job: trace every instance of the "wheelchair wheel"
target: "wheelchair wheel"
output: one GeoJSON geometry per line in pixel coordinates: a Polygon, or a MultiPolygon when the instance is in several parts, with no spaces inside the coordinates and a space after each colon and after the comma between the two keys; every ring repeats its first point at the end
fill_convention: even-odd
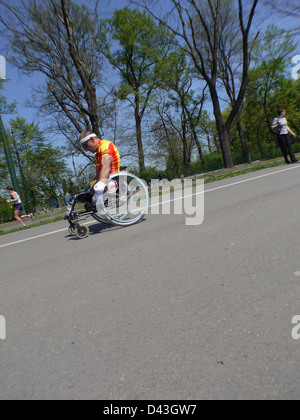
{"type": "Polygon", "coordinates": [[[84,239],[84,238],[88,237],[89,233],[89,229],[88,227],[84,225],[81,225],[75,228],[75,233],[76,237],[80,239],[84,239]]]}
{"type": "Polygon", "coordinates": [[[100,213],[94,213],[93,216],[96,220],[101,221],[105,218],[109,223],[122,226],[131,225],[141,220],[147,210],[149,201],[148,188],[144,182],[134,175],[126,172],[118,172],[111,175],[109,179],[104,197],[105,206],[100,213]]]}
{"type": "Polygon", "coordinates": [[[75,226],[73,227],[74,226],[69,226],[69,231],[70,235],[75,236],[76,234],[76,230],[75,226]]]}

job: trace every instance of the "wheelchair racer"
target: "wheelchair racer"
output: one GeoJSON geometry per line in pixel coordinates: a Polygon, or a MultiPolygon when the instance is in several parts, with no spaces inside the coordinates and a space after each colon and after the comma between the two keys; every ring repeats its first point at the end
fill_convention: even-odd
{"type": "Polygon", "coordinates": [[[94,194],[92,200],[94,205],[98,205],[101,209],[104,207],[103,198],[104,191],[108,181],[110,174],[115,173],[120,171],[121,163],[120,155],[117,147],[110,141],[99,138],[94,132],[86,130],[81,133],[79,139],[80,146],[86,151],[94,153],[96,164],[96,176],[91,185],[94,191],[94,194]]]}

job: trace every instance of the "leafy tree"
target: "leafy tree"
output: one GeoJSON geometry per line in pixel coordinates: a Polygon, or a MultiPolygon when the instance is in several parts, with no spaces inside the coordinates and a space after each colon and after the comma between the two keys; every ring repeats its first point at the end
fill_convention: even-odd
{"type": "MultiPolygon", "coordinates": [[[[3,141],[0,134],[0,182],[1,180],[0,186],[3,187],[6,183],[6,186],[9,182],[9,173],[7,164],[3,148],[3,141]]],[[[0,120],[1,118],[0,124],[3,124],[1,116],[1,114],[8,114],[12,113],[15,109],[16,104],[15,103],[15,102],[11,104],[8,103],[6,98],[2,95],[1,96],[1,91],[3,88],[3,80],[0,79],[0,120]]]]}
{"type": "MultiPolygon", "coordinates": [[[[39,128],[37,124],[31,123],[27,123],[25,119],[19,117],[10,121],[11,132],[7,135],[13,152],[13,157],[16,162],[20,162],[26,183],[29,191],[31,202],[35,208],[42,205],[48,206],[51,203],[61,203],[65,192],[65,180],[71,178],[71,173],[64,159],[64,155],[63,150],[57,147],[53,147],[45,138],[43,133],[39,128]],[[12,141],[12,135],[14,139],[14,144],[12,141]]],[[[20,185],[22,185],[22,179],[20,179],[20,185]]]]}
{"type": "Polygon", "coordinates": [[[270,10],[271,14],[279,17],[280,18],[289,17],[293,17],[296,24],[296,26],[292,25],[288,25],[286,30],[291,33],[300,34],[300,23],[299,25],[300,17],[300,5],[298,0],[273,0],[270,4],[269,0],[263,0],[264,5],[270,10]],[[298,21],[298,26],[297,24],[298,21]]]}
{"type": "MultiPolygon", "coordinates": [[[[288,72],[290,59],[295,49],[295,45],[290,35],[284,35],[284,31],[271,25],[266,31],[255,52],[256,63],[256,67],[250,71],[250,81],[248,86],[242,119],[250,147],[260,150],[261,157],[265,157],[270,151],[274,142],[274,137],[271,133],[271,127],[273,119],[277,114],[276,111],[279,107],[286,107],[289,114],[297,120],[297,99],[299,105],[299,92],[297,89],[298,84],[290,78],[288,72]],[[291,100],[288,99],[291,94],[291,100]],[[269,151],[266,151],[266,146],[269,151]]],[[[293,129],[297,130],[296,125],[293,129]]]]}
{"type": "Polygon", "coordinates": [[[1,91],[3,88],[3,80],[0,79],[0,114],[9,114],[13,112],[15,110],[16,104],[15,102],[11,104],[8,103],[6,98],[5,97],[1,95],[1,91]]]}
{"type": "MultiPolygon", "coordinates": [[[[11,60],[21,71],[30,76],[37,72],[42,73],[45,77],[46,85],[35,89],[38,107],[48,114],[53,114],[61,128],[67,125],[68,129],[77,132],[87,129],[91,129],[100,136],[99,117],[101,111],[97,99],[96,87],[100,81],[102,65],[101,60],[95,51],[95,33],[98,20],[97,9],[98,0],[94,12],[85,6],[70,0],[46,0],[42,1],[30,0],[21,0],[16,3],[0,0],[3,12],[0,19],[11,45],[14,54],[11,60]]],[[[73,142],[69,134],[68,139],[73,142]]]]}
{"type": "Polygon", "coordinates": [[[162,73],[163,66],[166,59],[168,50],[167,46],[170,42],[170,33],[164,26],[156,24],[153,18],[146,13],[137,9],[133,10],[127,8],[120,10],[116,10],[112,19],[103,20],[98,34],[97,47],[107,58],[114,68],[118,70],[121,77],[121,85],[118,94],[121,99],[128,100],[134,111],[136,134],[140,171],[142,176],[145,169],[145,161],[142,131],[142,121],[146,110],[149,105],[153,91],[159,84],[159,79],[162,73]]]}
{"type": "Polygon", "coordinates": [[[298,134],[298,138],[300,141],[300,109],[299,105],[300,101],[300,79],[294,80],[288,79],[283,81],[283,86],[282,92],[286,92],[286,96],[283,102],[283,106],[288,110],[288,116],[289,126],[298,134]]]}
{"type": "Polygon", "coordinates": [[[190,175],[193,144],[192,138],[188,129],[187,119],[183,109],[180,106],[176,108],[173,104],[161,95],[156,108],[156,112],[158,116],[157,120],[152,125],[152,132],[154,136],[154,149],[156,152],[156,156],[165,159],[166,169],[169,175],[171,174],[177,178],[183,174],[190,175]]]}
{"type": "MultiPolygon", "coordinates": [[[[188,65],[186,55],[180,50],[171,52],[164,66],[164,73],[169,76],[162,78],[162,88],[167,91],[170,104],[169,105],[181,110],[182,130],[182,134],[186,129],[190,134],[190,146],[186,142],[187,138],[186,134],[181,136],[184,151],[183,155],[184,165],[186,169],[186,173],[190,175],[190,163],[192,150],[194,145],[196,145],[201,163],[204,164],[203,153],[199,138],[199,132],[198,128],[201,117],[205,96],[204,94],[206,87],[203,90],[202,95],[197,95],[192,88],[194,82],[191,69],[188,65]]],[[[163,117],[163,113],[160,112],[160,116],[163,117]]]]}
{"type": "Polygon", "coordinates": [[[246,12],[244,2],[240,0],[236,2],[232,0],[207,0],[203,1],[191,0],[171,0],[174,6],[174,11],[177,18],[177,24],[170,23],[170,19],[157,16],[147,5],[149,3],[154,4],[151,0],[144,0],[143,3],[146,9],[160,22],[167,26],[177,38],[179,47],[189,56],[199,77],[207,83],[211,98],[225,167],[233,167],[229,143],[229,131],[242,106],[249,78],[249,73],[251,45],[250,32],[258,0],[248,1],[246,12]],[[223,121],[220,97],[221,97],[220,88],[224,87],[220,78],[220,62],[223,66],[231,80],[235,80],[235,92],[231,99],[232,109],[227,119],[223,121]],[[233,42],[222,43],[224,33],[229,35],[233,33],[235,37],[235,44],[240,43],[242,50],[239,59],[232,51],[233,42]],[[238,24],[239,32],[231,31],[233,18],[238,24]],[[236,68],[240,69],[238,74],[236,68]],[[234,3],[237,3],[237,10],[234,3]],[[231,59],[235,55],[235,60],[231,59]],[[238,76],[239,83],[236,82],[238,76]]]}
{"type": "MultiPolygon", "coordinates": [[[[8,175],[9,175],[7,166],[6,162],[5,157],[1,149],[0,156],[0,176],[1,182],[0,187],[5,187],[5,184],[8,184],[8,175]]],[[[0,146],[2,149],[2,142],[0,142],[0,146]]]]}

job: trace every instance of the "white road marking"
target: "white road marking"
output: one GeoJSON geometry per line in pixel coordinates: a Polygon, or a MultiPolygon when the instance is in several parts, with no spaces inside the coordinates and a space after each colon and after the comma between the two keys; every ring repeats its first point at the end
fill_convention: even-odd
{"type": "MultiPolygon", "coordinates": [[[[290,167],[286,169],[281,170],[272,172],[267,174],[261,175],[244,180],[239,181],[206,190],[204,192],[196,193],[199,194],[204,194],[227,188],[248,182],[254,181],[260,179],[271,176],[275,175],[300,168],[300,163],[296,166],[290,167]]],[[[44,237],[58,233],[68,230],[68,228],[58,230],[54,231],[24,239],[6,244],[0,245],[0,248],[11,246],[21,243],[44,237]]],[[[171,202],[173,201],[190,197],[196,194],[193,194],[167,201],[163,203],[157,203],[152,206],[149,206],[150,208],[155,206],[164,204],[170,201],[171,202]]],[[[88,225],[97,222],[93,221],[85,224],[88,225]]]]}
{"type": "MultiPolygon", "coordinates": [[[[62,229],[50,232],[32,237],[20,240],[6,244],[0,245],[0,249],[1,248],[14,245],[25,242],[51,235],[65,231],[69,230],[67,229],[69,228],[64,228],[62,229]]],[[[85,225],[89,225],[90,224],[95,223],[95,221],[93,221],[91,222],[85,223],[85,225]]]]}
{"type": "Polygon", "coordinates": [[[17,241],[2,245],[0,245],[0,248],[9,246],[17,244],[28,241],[36,239],[47,236],[62,232],[63,231],[68,230],[65,228],[63,229],[62,229],[47,233],[24,239],[17,241]]]}
{"type": "Polygon", "coordinates": [[[244,180],[235,182],[233,183],[218,187],[207,190],[204,192],[206,193],[222,189],[240,184],[263,178],[270,176],[277,175],[277,174],[293,170],[298,169],[300,168],[300,164],[297,164],[297,166],[289,167],[289,168],[278,171],[273,172],[268,174],[260,175],[259,176],[244,180]]]}
{"type": "Polygon", "coordinates": [[[258,177],[253,177],[248,179],[235,182],[221,186],[209,189],[204,190],[206,191],[195,193],[174,199],[161,203],[157,203],[152,206],[149,206],[150,208],[155,206],[159,206],[166,203],[191,197],[196,195],[205,194],[219,190],[234,186],[248,182],[259,179],[278,174],[284,172],[300,168],[300,163],[299,166],[293,166],[295,167],[285,169],[267,174],[256,176],[258,177]]]}

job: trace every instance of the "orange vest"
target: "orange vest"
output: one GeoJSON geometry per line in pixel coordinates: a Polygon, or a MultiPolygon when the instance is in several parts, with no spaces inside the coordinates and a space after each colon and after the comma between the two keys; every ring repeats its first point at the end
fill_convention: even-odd
{"type": "Polygon", "coordinates": [[[111,141],[99,139],[98,148],[97,153],[96,151],[95,156],[96,164],[100,171],[102,166],[101,162],[103,157],[109,155],[113,158],[111,166],[111,173],[119,172],[120,170],[121,162],[120,155],[118,149],[111,141]]]}

